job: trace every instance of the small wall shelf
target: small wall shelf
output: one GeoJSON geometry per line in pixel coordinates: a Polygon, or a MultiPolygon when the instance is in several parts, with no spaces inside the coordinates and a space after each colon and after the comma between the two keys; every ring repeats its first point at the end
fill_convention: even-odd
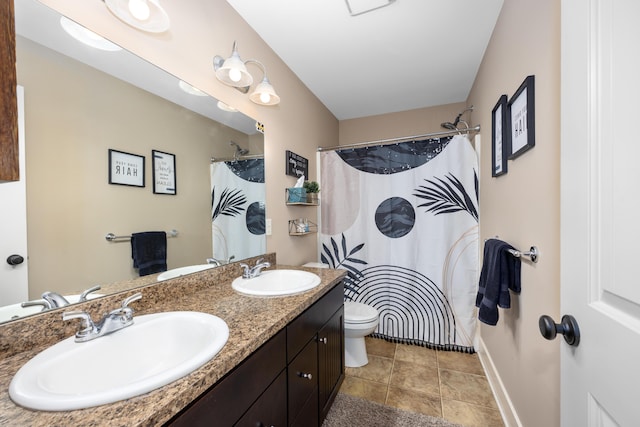
{"type": "Polygon", "coordinates": [[[318,199],[317,198],[315,202],[290,202],[289,199],[289,190],[287,187],[285,190],[285,197],[286,205],[289,206],[319,206],[319,203],[320,204],[318,199]]]}
{"type": "Polygon", "coordinates": [[[318,225],[308,220],[308,231],[298,231],[297,224],[297,220],[289,220],[289,235],[292,236],[305,236],[303,235],[313,234],[318,232],[318,225]]]}

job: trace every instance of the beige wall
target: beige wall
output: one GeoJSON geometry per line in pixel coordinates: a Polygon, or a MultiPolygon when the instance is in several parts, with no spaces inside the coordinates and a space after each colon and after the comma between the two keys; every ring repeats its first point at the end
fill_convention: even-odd
{"type": "Polygon", "coordinates": [[[109,243],[103,237],[109,232],[121,235],[148,230],[179,230],[179,238],[168,240],[168,268],[201,263],[211,255],[210,194],[209,164],[211,156],[229,156],[234,149],[226,144],[231,139],[246,147],[249,143],[248,136],[86,66],[25,39],[17,38],[18,83],[25,87],[28,234],[30,297],[37,298],[46,290],[70,293],[98,285],[138,277],[132,266],[129,242],[109,243]],[[132,187],[108,184],[108,149],[146,156],[145,188],[132,187]],[[153,195],[151,152],[155,149],[176,154],[177,196],[153,195]]]}
{"type": "MultiPolygon", "coordinates": [[[[291,218],[306,217],[313,221],[317,220],[315,208],[287,207],[284,199],[285,189],[294,183],[295,179],[285,175],[285,150],[291,150],[309,159],[311,178],[316,176],[315,158],[316,148],[321,145],[334,145],[337,141],[338,123],[334,116],[319,102],[291,71],[224,0],[183,0],[179,2],[164,2],[163,6],[171,18],[171,31],[161,35],[148,34],[131,28],[114,18],[100,0],[42,0],[48,5],[151,62],[259,121],[265,125],[265,168],[267,176],[267,218],[272,218],[273,234],[267,238],[267,250],[276,252],[280,263],[297,264],[317,259],[317,240],[315,236],[293,237],[288,235],[287,221],[291,218]],[[241,56],[245,59],[256,58],[265,64],[271,81],[282,100],[279,106],[272,107],[258,106],[250,101],[247,96],[217,81],[212,68],[212,59],[214,55],[229,56],[234,39],[237,40],[241,56]]],[[[249,66],[256,79],[260,77],[259,69],[249,66]]]]}
{"type": "MultiPolygon", "coordinates": [[[[439,125],[444,122],[453,122],[458,114],[467,108],[465,103],[454,103],[440,106],[418,109],[403,112],[339,121],[339,145],[417,135],[429,133],[447,131],[439,125]]],[[[468,121],[470,113],[466,113],[461,120],[468,121]]]]}
{"type": "Polygon", "coordinates": [[[505,0],[498,22],[467,102],[475,105],[474,120],[482,125],[482,142],[480,196],[481,239],[497,236],[524,251],[535,244],[542,253],[538,264],[522,263],[522,293],[512,297],[512,309],[500,311],[500,319],[496,327],[482,325],[480,334],[487,357],[508,394],[501,403],[512,406],[522,426],[558,426],[560,421],[559,340],[550,342],[543,339],[538,330],[538,319],[543,313],[558,318],[560,278],[559,244],[560,212],[559,195],[560,113],[560,3],[554,0],[505,0]],[[535,119],[536,147],[508,163],[508,173],[498,178],[491,178],[491,111],[501,94],[511,97],[526,76],[535,74],[535,119]]]}

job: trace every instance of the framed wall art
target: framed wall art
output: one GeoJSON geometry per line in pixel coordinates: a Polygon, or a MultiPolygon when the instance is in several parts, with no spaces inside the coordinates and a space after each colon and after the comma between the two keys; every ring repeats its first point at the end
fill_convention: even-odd
{"type": "Polygon", "coordinates": [[[177,195],[176,174],[176,163],[175,156],[176,155],[156,150],[152,150],[153,176],[153,193],[159,194],[177,195]]]}
{"type": "Polygon", "coordinates": [[[510,143],[511,147],[509,159],[514,159],[535,146],[535,81],[535,76],[531,75],[526,78],[508,103],[508,114],[510,133],[510,143]]]}
{"type": "Polygon", "coordinates": [[[108,149],[109,167],[109,184],[132,186],[139,187],[145,187],[145,157],[112,149],[108,149]]]}
{"type": "Polygon", "coordinates": [[[509,141],[510,136],[507,117],[507,96],[502,94],[492,111],[492,177],[497,177],[507,173],[508,169],[507,159],[510,152],[509,141]]]}

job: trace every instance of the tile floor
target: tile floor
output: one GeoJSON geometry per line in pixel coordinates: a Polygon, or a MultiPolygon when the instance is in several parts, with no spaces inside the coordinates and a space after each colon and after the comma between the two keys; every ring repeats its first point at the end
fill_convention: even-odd
{"type": "Polygon", "coordinates": [[[390,343],[384,340],[367,337],[366,341],[369,364],[360,368],[346,368],[345,380],[341,388],[341,392],[403,409],[443,418],[467,427],[504,427],[503,423],[492,393],[477,354],[467,354],[455,352],[438,351],[416,346],[390,343]]]}

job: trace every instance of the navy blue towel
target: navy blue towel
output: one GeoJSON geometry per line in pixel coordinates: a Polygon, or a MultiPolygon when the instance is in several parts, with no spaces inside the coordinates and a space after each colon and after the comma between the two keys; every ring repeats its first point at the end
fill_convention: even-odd
{"type": "Polygon", "coordinates": [[[490,239],[485,242],[483,262],[479,283],[478,293],[476,299],[476,307],[479,307],[479,320],[490,325],[496,325],[498,320],[498,306],[502,308],[510,308],[510,290],[520,294],[521,288],[520,274],[521,266],[520,259],[512,255],[508,249],[515,249],[507,243],[497,239],[490,239]]]}
{"type": "Polygon", "coordinates": [[[142,276],[165,271],[167,270],[166,255],[167,244],[166,243],[166,233],[163,231],[153,231],[149,232],[133,233],[131,239],[133,266],[139,269],[139,275],[142,276]]]}

